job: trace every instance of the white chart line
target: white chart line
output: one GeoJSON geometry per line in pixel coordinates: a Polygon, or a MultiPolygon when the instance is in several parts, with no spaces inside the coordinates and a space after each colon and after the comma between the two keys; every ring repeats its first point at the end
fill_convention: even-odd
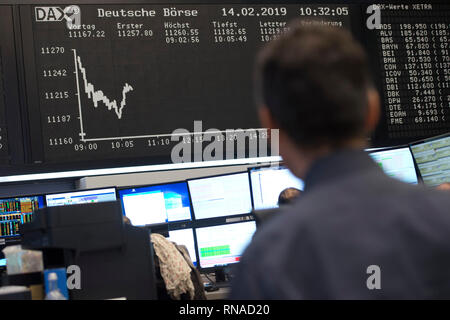
{"type": "Polygon", "coordinates": [[[80,70],[83,79],[84,91],[87,95],[89,99],[91,99],[93,103],[95,108],[97,108],[100,101],[107,107],[109,111],[114,110],[114,111],[119,120],[122,118],[123,111],[124,107],[125,109],[127,94],[135,89],[126,82],[124,86],[122,92],[122,99],[119,107],[116,100],[111,100],[106,96],[102,90],[96,90],[92,83],[88,82],[86,69],[83,66],[80,56],[76,55],[76,51],[77,50],[73,49],[76,57],[76,68],[80,70]]]}
{"type": "Polygon", "coordinates": [[[78,107],[79,111],[80,129],[80,133],[81,141],[83,142],[87,141],[85,139],[86,134],[84,131],[82,117],[81,98],[79,84],[79,79],[77,63],[76,57],[77,58],[76,50],[74,49],[72,49],[72,50],[74,54],[74,63],[76,78],[77,87],[78,107]]]}
{"type": "MultiPolygon", "coordinates": [[[[174,133],[170,134],[157,134],[147,135],[125,136],[113,137],[95,138],[85,139],[86,134],[84,131],[82,115],[81,96],[80,90],[78,68],[82,72],[86,95],[93,100],[95,108],[100,100],[105,103],[109,110],[114,109],[118,118],[121,119],[123,109],[126,103],[126,94],[134,89],[129,84],[125,84],[122,94],[122,100],[120,109],[117,107],[117,103],[115,100],[111,102],[103,93],[101,90],[96,91],[93,85],[87,82],[86,70],[82,65],[81,60],[77,53],[76,49],[72,49],[74,56],[75,76],[76,74],[78,104],[80,125],[80,133],[79,133],[82,142],[93,142],[104,141],[119,140],[134,139],[155,138],[179,136],[184,136],[210,134],[226,133],[226,130],[222,130],[203,132],[174,133]]],[[[253,129],[246,129],[243,131],[264,131],[268,129],[255,128],[253,129]]]]}

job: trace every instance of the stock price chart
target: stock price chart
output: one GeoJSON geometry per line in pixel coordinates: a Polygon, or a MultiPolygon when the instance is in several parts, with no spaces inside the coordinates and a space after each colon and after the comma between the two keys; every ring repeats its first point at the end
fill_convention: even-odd
{"type": "MultiPolygon", "coordinates": [[[[50,21],[54,14],[46,7],[31,7],[35,68],[37,83],[37,95],[44,162],[146,156],[168,154],[174,143],[197,143],[196,137],[187,134],[179,136],[175,142],[171,139],[173,130],[183,128],[192,133],[195,119],[202,121],[202,130],[215,129],[219,133],[227,129],[259,129],[253,98],[253,67],[256,54],[260,47],[287,29],[289,20],[304,17],[314,17],[321,23],[350,28],[350,8],[345,5],[313,6],[295,5],[166,5],[80,5],[81,23],[77,29],[68,29],[65,22],[50,21]]],[[[223,139],[233,139],[225,135],[223,139]]]]}

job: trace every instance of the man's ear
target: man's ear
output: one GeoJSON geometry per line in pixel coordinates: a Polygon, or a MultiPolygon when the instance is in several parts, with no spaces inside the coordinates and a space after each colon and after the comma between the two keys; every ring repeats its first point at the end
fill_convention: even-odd
{"type": "Polygon", "coordinates": [[[367,102],[368,100],[367,110],[368,110],[365,123],[365,129],[367,133],[370,133],[374,131],[378,124],[380,117],[381,108],[380,103],[380,97],[378,91],[372,88],[368,90],[367,95],[368,97],[367,102]]]}
{"type": "Polygon", "coordinates": [[[272,129],[279,129],[279,127],[276,122],[267,106],[263,105],[264,106],[260,106],[258,111],[261,124],[263,128],[272,129]]]}

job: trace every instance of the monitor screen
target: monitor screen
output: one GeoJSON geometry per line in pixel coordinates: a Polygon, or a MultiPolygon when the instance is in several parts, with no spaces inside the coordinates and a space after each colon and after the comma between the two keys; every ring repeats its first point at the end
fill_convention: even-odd
{"type": "Polygon", "coordinates": [[[281,192],[287,188],[294,188],[303,191],[304,187],[304,182],[292,174],[290,170],[284,167],[265,167],[261,168],[255,168],[250,170],[250,176],[254,206],[255,210],[268,209],[278,207],[278,199],[281,192]]]}
{"type": "Polygon", "coordinates": [[[0,267],[6,267],[6,259],[0,259],[0,267]]]}
{"type": "Polygon", "coordinates": [[[195,267],[197,265],[197,261],[195,251],[195,246],[193,230],[192,228],[188,228],[190,229],[185,229],[175,230],[169,231],[169,236],[167,239],[171,241],[176,243],[178,245],[184,245],[187,249],[190,257],[195,267]]]}
{"type": "Polygon", "coordinates": [[[414,184],[418,183],[417,173],[415,167],[412,155],[408,147],[401,148],[397,148],[393,149],[370,152],[369,154],[372,158],[383,170],[387,175],[394,178],[407,183],[414,184]]]}
{"type": "Polygon", "coordinates": [[[175,183],[134,188],[119,190],[119,195],[124,213],[130,220],[133,225],[137,226],[141,226],[176,221],[187,220],[191,220],[191,210],[188,190],[186,181],[185,182],[175,183]]]}
{"type": "Polygon", "coordinates": [[[19,235],[19,224],[30,222],[32,219],[33,211],[40,208],[44,207],[44,201],[43,196],[30,196],[28,197],[19,197],[3,199],[0,199],[0,237],[2,238],[15,237],[19,235]]]}
{"type": "Polygon", "coordinates": [[[116,192],[115,188],[109,188],[105,189],[101,189],[80,191],[71,192],[55,194],[47,195],[46,197],[47,207],[60,206],[71,205],[92,203],[112,201],[116,201],[116,192]]]}
{"type": "Polygon", "coordinates": [[[252,210],[250,187],[247,171],[243,173],[225,175],[200,179],[189,180],[188,183],[191,196],[194,213],[196,219],[204,219],[225,216],[236,215],[250,213],[252,210]]]}
{"type": "Polygon", "coordinates": [[[424,183],[428,186],[434,187],[444,183],[450,182],[450,136],[439,137],[411,145],[411,150],[418,167],[424,183]]]}
{"type": "Polygon", "coordinates": [[[253,220],[249,222],[245,222],[199,228],[196,229],[197,249],[198,250],[199,262],[201,268],[209,268],[228,265],[239,262],[242,254],[251,241],[252,237],[256,230],[256,224],[253,220]]]}

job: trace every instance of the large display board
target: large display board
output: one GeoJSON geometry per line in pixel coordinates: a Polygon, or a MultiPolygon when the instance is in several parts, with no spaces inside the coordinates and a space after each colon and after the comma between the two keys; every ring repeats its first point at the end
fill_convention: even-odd
{"type": "MultiPolygon", "coordinates": [[[[7,128],[6,114],[5,95],[4,78],[3,65],[4,63],[2,58],[4,54],[5,48],[5,39],[0,44],[0,165],[5,165],[9,164],[9,153],[8,149],[7,128]]],[[[0,38],[2,38],[2,31],[10,21],[11,15],[9,8],[0,6],[0,38]]]]}
{"type": "Polygon", "coordinates": [[[194,152],[201,152],[209,142],[199,133],[209,130],[211,140],[235,145],[236,135],[226,129],[255,129],[245,142],[267,140],[267,131],[259,127],[253,92],[253,66],[258,50],[287,29],[293,19],[302,19],[349,29],[368,50],[375,82],[381,93],[383,102],[381,122],[372,139],[372,146],[388,146],[402,144],[450,131],[450,57],[448,45],[450,34],[450,5],[433,1],[423,4],[381,4],[381,29],[369,30],[366,24],[368,4],[362,2],[318,4],[313,1],[286,1],[282,4],[271,1],[200,1],[196,4],[153,0],[122,3],[118,1],[93,2],[80,0],[74,2],[64,1],[59,2],[14,1],[11,5],[0,6],[0,16],[9,15],[8,19],[1,19],[6,31],[0,34],[0,50],[7,44],[10,58],[14,47],[15,61],[6,65],[17,65],[16,81],[9,81],[4,100],[0,99],[0,168],[9,163],[6,172],[68,170],[144,164],[170,163],[173,147],[181,143],[194,152]],[[5,145],[6,127],[10,143],[5,145]]]}
{"type": "Polygon", "coordinates": [[[7,133],[6,124],[6,112],[5,107],[4,94],[2,74],[1,48],[0,46],[0,164],[7,164],[9,160],[8,157],[9,156],[8,149],[7,133]]]}
{"type": "MultiPolygon", "coordinates": [[[[330,23],[350,28],[350,7],[343,5],[320,6],[286,5],[221,5],[80,5],[81,24],[79,29],[70,29],[63,23],[48,21],[49,9],[35,6],[30,7],[32,24],[34,63],[36,77],[37,97],[30,98],[37,103],[30,106],[40,119],[40,131],[35,123],[36,137],[42,132],[42,141],[33,145],[43,147],[43,161],[65,161],[68,155],[75,160],[128,156],[134,157],[163,154],[173,145],[170,136],[177,128],[193,132],[194,121],[202,120],[202,128],[218,130],[259,128],[253,100],[252,71],[256,54],[260,47],[286,29],[289,21],[302,16],[319,14],[330,23]],[[330,11],[327,17],[320,12],[330,11]]],[[[200,143],[183,134],[186,143],[200,143]]]]}

